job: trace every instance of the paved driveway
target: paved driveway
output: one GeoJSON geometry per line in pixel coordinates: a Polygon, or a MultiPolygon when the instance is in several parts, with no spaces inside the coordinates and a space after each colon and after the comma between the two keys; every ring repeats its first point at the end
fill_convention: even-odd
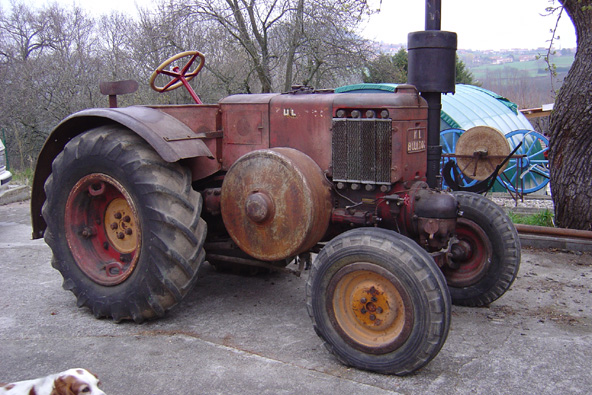
{"type": "Polygon", "coordinates": [[[88,310],[77,308],[73,295],[61,289],[61,275],[50,266],[51,252],[42,240],[32,241],[27,202],[0,206],[0,364],[0,380],[12,381],[42,376],[73,367],[84,367],[98,374],[107,394],[385,394],[390,393],[535,394],[589,393],[592,386],[592,255],[524,249],[521,270],[511,290],[488,308],[453,308],[452,324],[447,343],[431,363],[414,375],[405,377],[385,376],[347,368],[339,364],[324,348],[314,332],[305,308],[305,279],[286,274],[244,277],[217,273],[207,264],[193,292],[163,319],[139,325],[95,319],[88,310]]]}

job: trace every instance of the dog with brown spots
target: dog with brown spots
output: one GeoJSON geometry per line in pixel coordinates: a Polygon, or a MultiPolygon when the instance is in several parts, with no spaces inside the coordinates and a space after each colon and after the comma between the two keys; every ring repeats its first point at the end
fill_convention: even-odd
{"type": "Polygon", "coordinates": [[[103,391],[99,389],[99,381],[96,375],[84,369],[76,368],[41,378],[10,383],[0,383],[0,395],[92,395],[106,395],[103,391]]]}

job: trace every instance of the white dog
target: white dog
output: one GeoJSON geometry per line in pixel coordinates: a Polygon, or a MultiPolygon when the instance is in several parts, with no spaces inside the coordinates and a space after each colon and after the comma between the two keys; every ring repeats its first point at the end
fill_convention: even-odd
{"type": "Polygon", "coordinates": [[[0,395],[6,394],[9,395],[101,395],[106,395],[103,391],[99,389],[99,381],[97,376],[84,369],[78,368],[69,370],[37,379],[21,381],[12,383],[0,383],[0,395]]]}

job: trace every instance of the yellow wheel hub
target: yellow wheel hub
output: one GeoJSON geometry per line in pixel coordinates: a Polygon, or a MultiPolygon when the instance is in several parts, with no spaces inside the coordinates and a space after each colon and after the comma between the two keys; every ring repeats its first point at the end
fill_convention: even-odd
{"type": "Polygon", "coordinates": [[[345,334],[351,344],[366,351],[379,354],[391,351],[401,345],[408,338],[413,322],[413,315],[407,295],[392,275],[379,266],[368,263],[356,263],[340,270],[332,279],[329,287],[331,294],[329,310],[332,310],[332,315],[338,330],[345,334]]]}
{"type": "Polygon", "coordinates": [[[122,253],[131,253],[137,249],[139,242],[139,233],[136,227],[136,219],[130,206],[126,200],[122,198],[116,198],[110,202],[105,211],[105,232],[108,239],[112,246],[122,253]]]}

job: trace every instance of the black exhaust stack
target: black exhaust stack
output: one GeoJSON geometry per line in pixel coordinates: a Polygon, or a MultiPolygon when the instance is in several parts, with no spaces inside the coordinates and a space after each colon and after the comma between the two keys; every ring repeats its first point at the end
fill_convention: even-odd
{"type": "Polygon", "coordinates": [[[408,83],[415,85],[428,104],[427,172],[427,183],[432,188],[441,187],[440,166],[442,148],[440,144],[440,127],[441,93],[455,93],[455,80],[457,36],[454,32],[441,31],[441,0],[426,0],[426,16],[425,31],[408,33],[408,83]]]}

